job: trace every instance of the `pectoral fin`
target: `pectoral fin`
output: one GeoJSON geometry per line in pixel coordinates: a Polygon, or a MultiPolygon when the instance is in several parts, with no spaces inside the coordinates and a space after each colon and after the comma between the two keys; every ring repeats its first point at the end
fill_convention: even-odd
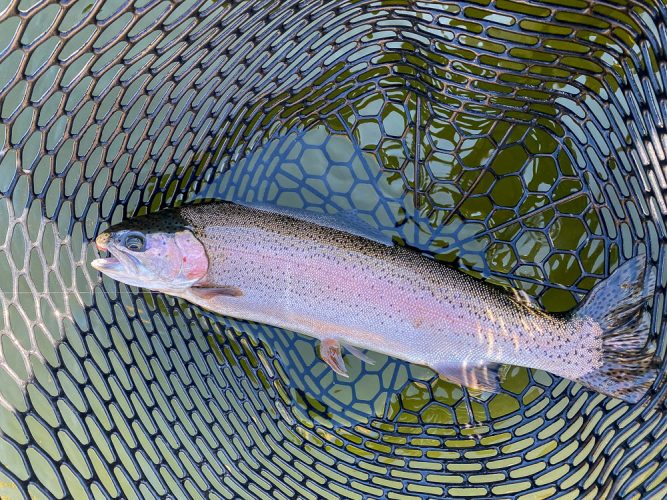
{"type": "Polygon", "coordinates": [[[326,339],[321,341],[320,346],[320,356],[323,361],[338,374],[344,377],[348,377],[347,369],[346,369],[342,355],[340,343],[336,340],[326,339]]]}
{"type": "Polygon", "coordinates": [[[441,377],[469,388],[473,389],[477,389],[488,392],[500,392],[501,389],[500,384],[504,381],[507,371],[506,365],[481,361],[463,361],[459,362],[448,362],[439,364],[433,367],[441,377]]]}
{"type": "Polygon", "coordinates": [[[244,295],[242,290],[240,288],[233,286],[224,286],[222,287],[211,288],[199,287],[192,287],[190,290],[197,296],[202,299],[208,300],[219,296],[232,297],[239,297],[244,295]]]}

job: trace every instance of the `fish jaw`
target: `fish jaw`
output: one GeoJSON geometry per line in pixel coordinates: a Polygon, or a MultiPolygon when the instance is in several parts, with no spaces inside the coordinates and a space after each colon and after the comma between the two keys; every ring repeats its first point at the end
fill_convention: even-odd
{"type": "MultiPolygon", "coordinates": [[[[108,232],[104,232],[104,233],[99,234],[95,240],[95,244],[98,251],[107,251],[108,245],[111,238],[111,236],[108,232]]],[[[99,260],[101,259],[97,259],[95,260],[99,260]]]]}
{"type": "Polygon", "coordinates": [[[139,261],[131,255],[127,254],[114,245],[113,242],[109,242],[102,248],[111,254],[111,257],[94,259],[91,263],[91,267],[113,279],[131,285],[140,286],[144,286],[142,278],[145,273],[143,267],[139,261]]]}
{"type": "Polygon", "coordinates": [[[105,274],[118,273],[123,270],[123,265],[117,258],[113,257],[106,258],[99,258],[95,259],[91,262],[91,266],[98,271],[105,274]]]}

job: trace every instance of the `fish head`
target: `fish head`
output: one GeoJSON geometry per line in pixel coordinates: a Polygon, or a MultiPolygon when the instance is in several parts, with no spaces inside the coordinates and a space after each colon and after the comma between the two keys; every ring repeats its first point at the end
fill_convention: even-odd
{"type": "Polygon", "coordinates": [[[208,258],[204,245],[200,242],[191,228],[168,213],[160,215],[155,214],[130,220],[112,227],[98,235],[95,241],[98,250],[108,252],[111,256],[92,260],[91,266],[114,280],[130,285],[170,293],[176,293],[187,289],[204,278],[208,270],[208,258]]]}

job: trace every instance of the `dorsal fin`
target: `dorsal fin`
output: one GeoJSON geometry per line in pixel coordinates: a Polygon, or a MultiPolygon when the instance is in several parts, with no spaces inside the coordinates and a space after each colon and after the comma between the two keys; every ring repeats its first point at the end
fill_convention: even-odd
{"type": "Polygon", "coordinates": [[[387,246],[394,246],[392,238],[386,235],[377,228],[372,226],[360,218],[357,211],[353,210],[346,211],[329,214],[327,213],[320,213],[309,210],[301,210],[288,207],[274,205],[266,203],[249,203],[239,200],[233,200],[234,203],[248,207],[272,213],[276,213],[288,216],[292,218],[326,227],[369,239],[387,246]]]}
{"type": "Polygon", "coordinates": [[[533,310],[533,311],[545,314],[544,310],[542,308],[536,299],[523,290],[512,288],[510,292],[514,301],[523,306],[533,310]]]}

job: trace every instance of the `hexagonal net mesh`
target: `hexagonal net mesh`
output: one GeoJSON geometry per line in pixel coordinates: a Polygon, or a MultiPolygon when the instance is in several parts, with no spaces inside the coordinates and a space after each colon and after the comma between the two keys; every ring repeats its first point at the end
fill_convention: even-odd
{"type": "Polygon", "coordinates": [[[659,276],[651,326],[658,356],[664,357],[666,171],[666,9],[661,0],[475,0],[451,2],[403,0],[285,1],[71,1],[8,0],[0,3],[0,437],[0,495],[43,497],[385,498],[665,496],[667,471],[664,465],[667,421],[660,377],[642,405],[630,406],[539,371],[513,368],[500,394],[476,394],[440,380],[427,369],[377,355],[374,367],[350,360],[351,379],[339,379],[316,357],[314,341],[292,333],[219,317],[180,301],[103,280],[90,267],[92,237],[121,218],[206,197],[255,201],[325,212],[354,210],[369,223],[485,280],[525,290],[551,312],[572,309],[598,281],[634,254],[646,251],[659,276]]]}

